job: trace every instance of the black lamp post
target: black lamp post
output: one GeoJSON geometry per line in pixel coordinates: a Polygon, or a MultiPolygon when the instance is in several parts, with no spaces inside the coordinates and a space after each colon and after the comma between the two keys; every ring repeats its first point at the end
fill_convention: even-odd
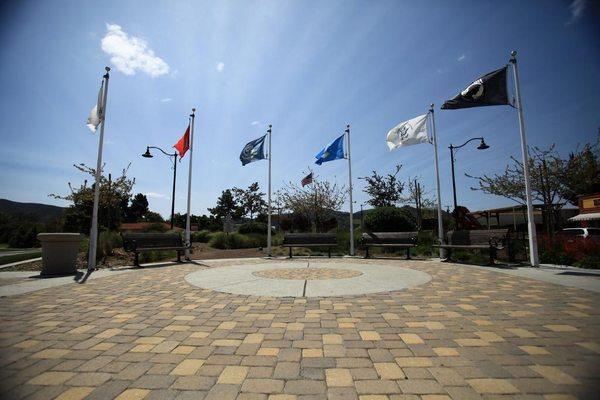
{"type": "Polygon", "coordinates": [[[472,138],[468,140],[460,146],[453,146],[451,143],[449,147],[451,154],[451,164],[452,180],[453,192],[454,210],[454,214],[456,229],[458,229],[458,220],[456,211],[457,205],[456,189],[455,178],[455,170],[454,166],[455,162],[454,157],[454,152],[455,150],[463,147],[472,141],[476,140],[480,140],[480,144],[477,147],[478,150],[484,150],[490,148],[485,142],[483,137],[475,137],[477,138],[472,138]]]}
{"type": "Polygon", "coordinates": [[[153,158],[153,156],[150,152],[149,149],[156,149],[160,151],[164,154],[169,157],[173,157],[173,179],[172,198],[171,217],[170,221],[171,229],[173,229],[174,223],[174,211],[175,199],[176,177],[176,173],[177,161],[178,153],[176,152],[170,154],[158,147],[152,146],[147,146],[147,151],[141,156],[147,158],[153,158]]]}

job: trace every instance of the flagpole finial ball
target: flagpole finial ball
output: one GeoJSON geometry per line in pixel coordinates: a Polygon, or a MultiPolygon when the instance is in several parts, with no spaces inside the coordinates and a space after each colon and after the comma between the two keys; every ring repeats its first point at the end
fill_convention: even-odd
{"type": "Polygon", "coordinates": [[[511,55],[512,57],[516,57],[517,53],[517,51],[513,50],[512,52],[511,50],[511,55]]]}
{"type": "Polygon", "coordinates": [[[109,72],[110,71],[110,67],[106,66],[105,68],[106,72],[109,72]]]}
{"type": "Polygon", "coordinates": [[[192,112],[195,112],[197,110],[194,108],[192,108],[192,112]]]}

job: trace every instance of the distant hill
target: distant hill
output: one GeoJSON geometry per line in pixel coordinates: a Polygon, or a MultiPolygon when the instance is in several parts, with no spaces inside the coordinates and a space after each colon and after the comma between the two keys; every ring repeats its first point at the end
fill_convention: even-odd
{"type": "Polygon", "coordinates": [[[57,206],[35,203],[24,203],[12,201],[5,199],[0,199],[0,213],[3,213],[11,215],[33,215],[41,222],[49,222],[61,216],[64,212],[65,208],[57,206]]]}

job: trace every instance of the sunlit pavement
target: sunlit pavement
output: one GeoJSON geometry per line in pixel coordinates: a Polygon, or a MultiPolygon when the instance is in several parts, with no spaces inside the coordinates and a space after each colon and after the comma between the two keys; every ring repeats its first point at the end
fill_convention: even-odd
{"type": "Polygon", "coordinates": [[[0,302],[0,374],[2,398],[60,399],[104,398],[277,399],[476,399],[481,398],[542,399],[598,398],[600,372],[600,296],[596,277],[554,277],[554,272],[533,276],[526,270],[500,270],[429,261],[341,259],[222,260],[93,274],[85,284],[73,283],[73,277],[47,287],[14,293],[14,285],[32,285],[26,280],[5,281],[0,302]],[[235,281],[235,269],[255,284],[252,294],[238,294],[241,281],[235,281]],[[267,290],[288,285],[291,293],[262,294],[260,286],[267,290]],[[335,294],[341,287],[360,289],[368,294],[335,294]],[[384,288],[364,289],[385,273],[384,288]],[[327,289],[334,295],[310,294],[310,287],[327,289]],[[223,282],[217,280],[222,267],[223,282]]]}

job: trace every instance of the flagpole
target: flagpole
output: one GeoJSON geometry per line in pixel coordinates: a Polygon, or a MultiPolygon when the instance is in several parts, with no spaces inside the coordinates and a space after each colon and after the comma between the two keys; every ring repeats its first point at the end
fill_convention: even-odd
{"type": "Polygon", "coordinates": [[[510,61],[513,67],[513,72],[519,124],[520,131],[521,147],[525,185],[526,202],[527,206],[528,229],[530,253],[530,263],[532,267],[539,267],[536,229],[533,211],[529,165],[528,148],[526,138],[523,111],[520,90],[520,85],[516,58],[517,52],[512,50],[510,61]]]}
{"type": "Polygon", "coordinates": [[[272,129],[272,125],[269,125],[268,131],[269,139],[268,145],[269,147],[268,170],[268,220],[267,243],[267,253],[270,258],[272,255],[271,248],[272,243],[271,230],[271,211],[272,213],[271,204],[271,173],[272,151],[271,143],[272,129]]]}
{"type": "MultiPolygon", "coordinates": [[[[436,180],[437,202],[438,226],[438,239],[442,245],[444,241],[443,222],[442,217],[441,200],[440,179],[439,172],[438,149],[437,137],[436,133],[434,113],[434,104],[432,103],[429,111],[431,116],[433,142],[434,146],[434,164],[436,176],[436,180]]],[[[440,247],[439,252],[440,258],[444,258],[444,251],[440,247]]]]}
{"type": "MultiPolygon", "coordinates": [[[[188,186],[187,203],[186,226],[185,236],[186,246],[191,247],[191,227],[190,223],[191,201],[192,170],[193,148],[194,129],[195,113],[195,108],[192,108],[192,114],[190,114],[191,121],[190,134],[190,145],[189,150],[190,154],[189,161],[188,186]]],[[[190,251],[188,247],[185,251],[186,260],[190,260],[190,251]]]]}
{"type": "Polygon", "coordinates": [[[106,72],[103,77],[104,81],[104,86],[101,110],[101,126],[99,139],[97,163],[95,174],[94,201],[93,206],[92,223],[90,233],[88,268],[88,273],[94,270],[96,266],[97,240],[98,234],[98,213],[102,162],[102,158],[104,134],[106,109],[108,86],[110,66],[105,67],[106,72]]]}
{"type": "Polygon", "coordinates": [[[350,240],[350,255],[353,256],[355,255],[354,248],[354,238],[353,215],[353,191],[352,178],[351,161],[350,138],[350,125],[347,125],[345,132],[347,136],[348,161],[349,190],[350,210],[350,240]]]}

